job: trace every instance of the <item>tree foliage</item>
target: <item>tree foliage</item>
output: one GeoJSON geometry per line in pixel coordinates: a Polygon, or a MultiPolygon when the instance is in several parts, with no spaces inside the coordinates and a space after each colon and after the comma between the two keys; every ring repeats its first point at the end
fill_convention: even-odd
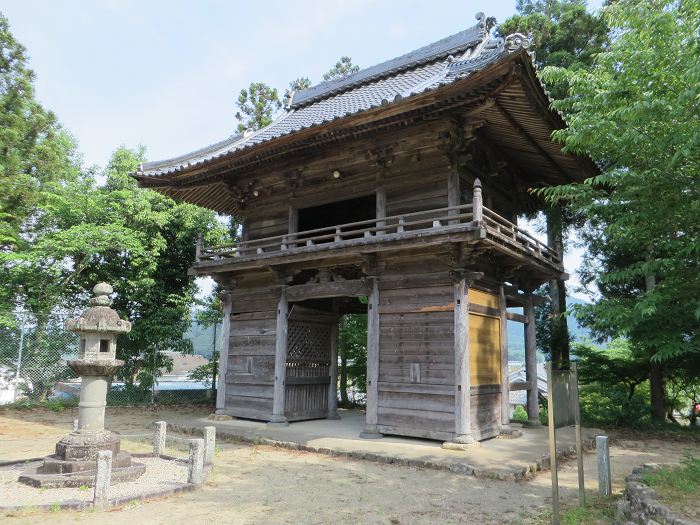
{"type": "Polygon", "coordinates": [[[323,74],[323,80],[328,81],[343,78],[357,72],[360,69],[358,65],[353,64],[351,56],[342,56],[330,70],[323,74]]]}
{"type": "Polygon", "coordinates": [[[247,89],[242,89],[236,103],[238,110],[235,115],[236,119],[239,121],[238,128],[238,132],[251,131],[256,131],[270,124],[272,121],[276,112],[283,106],[276,88],[272,88],[263,82],[252,82],[247,89]]]}
{"type": "Polygon", "coordinates": [[[544,77],[548,82],[567,83],[569,96],[553,104],[568,115],[569,127],[554,134],[571,153],[588,154],[598,162],[603,172],[582,184],[552,188],[542,191],[550,202],[566,201],[590,219],[581,234],[589,252],[581,273],[584,282],[601,295],[595,304],[580,308],[581,320],[600,337],[627,337],[634,351],[651,360],[652,409],[656,418],[664,418],[664,378],[670,375],[673,360],[685,354],[697,354],[700,313],[700,184],[700,83],[699,42],[700,6],[694,1],[647,1],[621,0],[602,10],[614,38],[608,48],[599,53],[591,69],[545,68],[544,77]]]}

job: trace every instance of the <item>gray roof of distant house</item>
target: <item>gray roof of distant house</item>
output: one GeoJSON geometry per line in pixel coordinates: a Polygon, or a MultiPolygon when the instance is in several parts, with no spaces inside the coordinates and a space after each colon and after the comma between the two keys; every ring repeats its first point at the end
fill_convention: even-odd
{"type": "Polygon", "coordinates": [[[512,53],[521,47],[527,47],[527,41],[520,35],[503,39],[490,37],[485,28],[485,17],[480,13],[476,16],[479,22],[471,28],[401,56],[357,72],[344,78],[322,83],[294,94],[290,107],[282,115],[269,125],[255,132],[235,135],[215,144],[175,158],[143,164],[135,176],[157,176],[182,171],[210,161],[234,155],[238,151],[308,128],[396,101],[452,83],[496,62],[502,57],[512,53]]]}

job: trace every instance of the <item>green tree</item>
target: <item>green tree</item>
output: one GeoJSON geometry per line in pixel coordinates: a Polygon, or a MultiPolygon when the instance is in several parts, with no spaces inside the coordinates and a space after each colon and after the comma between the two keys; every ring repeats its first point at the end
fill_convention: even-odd
{"type": "MultiPolygon", "coordinates": [[[[586,0],[517,0],[516,5],[517,13],[498,26],[498,33],[504,35],[520,32],[528,35],[536,54],[536,61],[539,66],[559,66],[574,70],[590,68],[596,54],[602,51],[608,44],[608,34],[606,22],[596,14],[586,11],[586,0]]],[[[551,354],[554,363],[563,363],[569,360],[570,340],[566,316],[566,298],[567,294],[565,281],[560,279],[550,281],[548,292],[552,300],[549,313],[544,316],[548,319],[547,338],[549,345],[547,352],[551,354]]],[[[573,225],[580,225],[581,219],[563,206],[550,206],[545,210],[548,244],[563,254],[565,249],[566,230],[573,225]]],[[[551,95],[559,99],[567,94],[567,86],[565,80],[548,84],[551,95]]]]}
{"type": "Polygon", "coordinates": [[[284,106],[286,107],[291,103],[292,97],[294,93],[311,87],[311,80],[307,77],[299,77],[289,83],[289,88],[285,91],[284,100],[284,106]]]}
{"type": "Polygon", "coordinates": [[[218,328],[221,324],[223,320],[223,306],[219,295],[218,284],[209,296],[199,302],[200,309],[195,313],[195,320],[202,328],[213,328],[212,339],[212,352],[211,357],[208,363],[200,366],[190,372],[187,378],[208,383],[212,391],[215,391],[217,387],[217,377],[220,352],[217,345],[218,341],[218,328]]]}
{"type": "Polygon", "coordinates": [[[263,82],[252,82],[247,89],[242,89],[236,103],[238,110],[235,115],[236,119],[239,121],[238,128],[238,132],[251,131],[256,131],[270,124],[273,119],[275,114],[282,106],[277,89],[270,87],[263,82]]]}
{"type": "Polygon", "coordinates": [[[352,387],[356,392],[366,393],[367,340],[367,314],[346,314],[341,318],[339,336],[338,354],[340,359],[339,379],[341,403],[346,405],[349,403],[348,388],[352,387]]]}
{"type": "Polygon", "coordinates": [[[347,56],[342,56],[330,70],[323,74],[323,81],[328,81],[343,78],[359,71],[359,66],[354,64],[353,63],[351,57],[347,56]]]}
{"type": "Polygon", "coordinates": [[[74,140],[59,124],[54,114],[44,109],[35,98],[34,87],[35,75],[29,67],[26,50],[14,37],[10,31],[8,20],[0,12],[0,259],[4,272],[0,280],[0,325],[11,325],[16,321],[7,313],[17,307],[17,287],[11,285],[14,278],[6,276],[17,264],[15,257],[16,252],[23,250],[31,239],[33,224],[41,218],[39,210],[48,195],[61,190],[65,181],[73,181],[79,174],[79,160],[74,140]]]}
{"type": "Polygon", "coordinates": [[[544,79],[568,84],[568,97],[553,104],[568,115],[569,127],[554,134],[568,152],[590,155],[601,164],[603,172],[583,185],[564,186],[543,191],[550,202],[570,202],[590,219],[584,238],[589,242],[585,278],[600,289],[601,299],[581,310],[585,321],[599,336],[627,336],[634,351],[650,360],[651,415],[658,420],[666,418],[665,369],[678,355],[698,353],[698,330],[700,315],[700,242],[700,110],[700,72],[698,31],[700,22],[700,5],[696,1],[620,0],[602,10],[614,36],[609,48],[598,54],[592,69],[545,68],[544,79]]]}

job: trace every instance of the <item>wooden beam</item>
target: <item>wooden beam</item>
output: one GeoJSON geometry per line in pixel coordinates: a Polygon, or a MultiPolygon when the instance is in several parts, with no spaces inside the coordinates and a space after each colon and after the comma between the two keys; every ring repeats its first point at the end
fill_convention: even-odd
{"type": "Polygon", "coordinates": [[[288,425],[287,419],[285,415],[286,379],[287,342],[288,328],[288,302],[284,290],[282,288],[278,304],[276,320],[276,343],[274,375],[273,404],[273,414],[270,423],[280,425],[288,425]]]}
{"type": "Polygon", "coordinates": [[[507,309],[506,299],[505,295],[504,286],[500,284],[499,289],[500,331],[501,377],[502,390],[501,391],[501,425],[506,426],[510,424],[509,403],[509,390],[508,351],[507,309]]]}
{"type": "Polygon", "coordinates": [[[226,381],[227,369],[230,344],[229,338],[230,334],[230,326],[233,300],[231,294],[223,292],[224,307],[221,336],[221,347],[219,361],[217,384],[217,388],[216,407],[217,411],[225,409],[226,381]]]}
{"type": "Polygon", "coordinates": [[[532,387],[528,381],[515,381],[509,384],[509,390],[512,391],[517,391],[528,390],[532,387]]]}
{"type": "Polygon", "coordinates": [[[314,299],[338,297],[356,297],[367,296],[370,290],[367,281],[364,279],[349,280],[334,282],[312,283],[290,286],[286,288],[285,293],[288,300],[296,302],[310,299],[314,299]]]}
{"type": "Polygon", "coordinates": [[[525,324],[528,322],[527,316],[511,312],[506,312],[506,316],[507,320],[518,322],[525,324]]]}

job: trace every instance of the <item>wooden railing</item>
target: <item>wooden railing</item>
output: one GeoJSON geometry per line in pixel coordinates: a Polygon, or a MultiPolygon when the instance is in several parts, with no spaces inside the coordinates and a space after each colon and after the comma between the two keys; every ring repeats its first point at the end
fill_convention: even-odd
{"type": "Polygon", "coordinates": [[[559,254],[524,230],[482,205],[480,184],[476,183],[474,189],[473,203],[392,216],[245,241],[214,247],[203,247],[201,237],[197,242],[196,262],[228,260],[233,258],[275,256],[310,250],[314,247],[330,249],[358,244],[380,243],[420,236],[485,229],[487,239],[502,246],[505,250],[534,257],[558,266],[562,263],[559,254]]]}

